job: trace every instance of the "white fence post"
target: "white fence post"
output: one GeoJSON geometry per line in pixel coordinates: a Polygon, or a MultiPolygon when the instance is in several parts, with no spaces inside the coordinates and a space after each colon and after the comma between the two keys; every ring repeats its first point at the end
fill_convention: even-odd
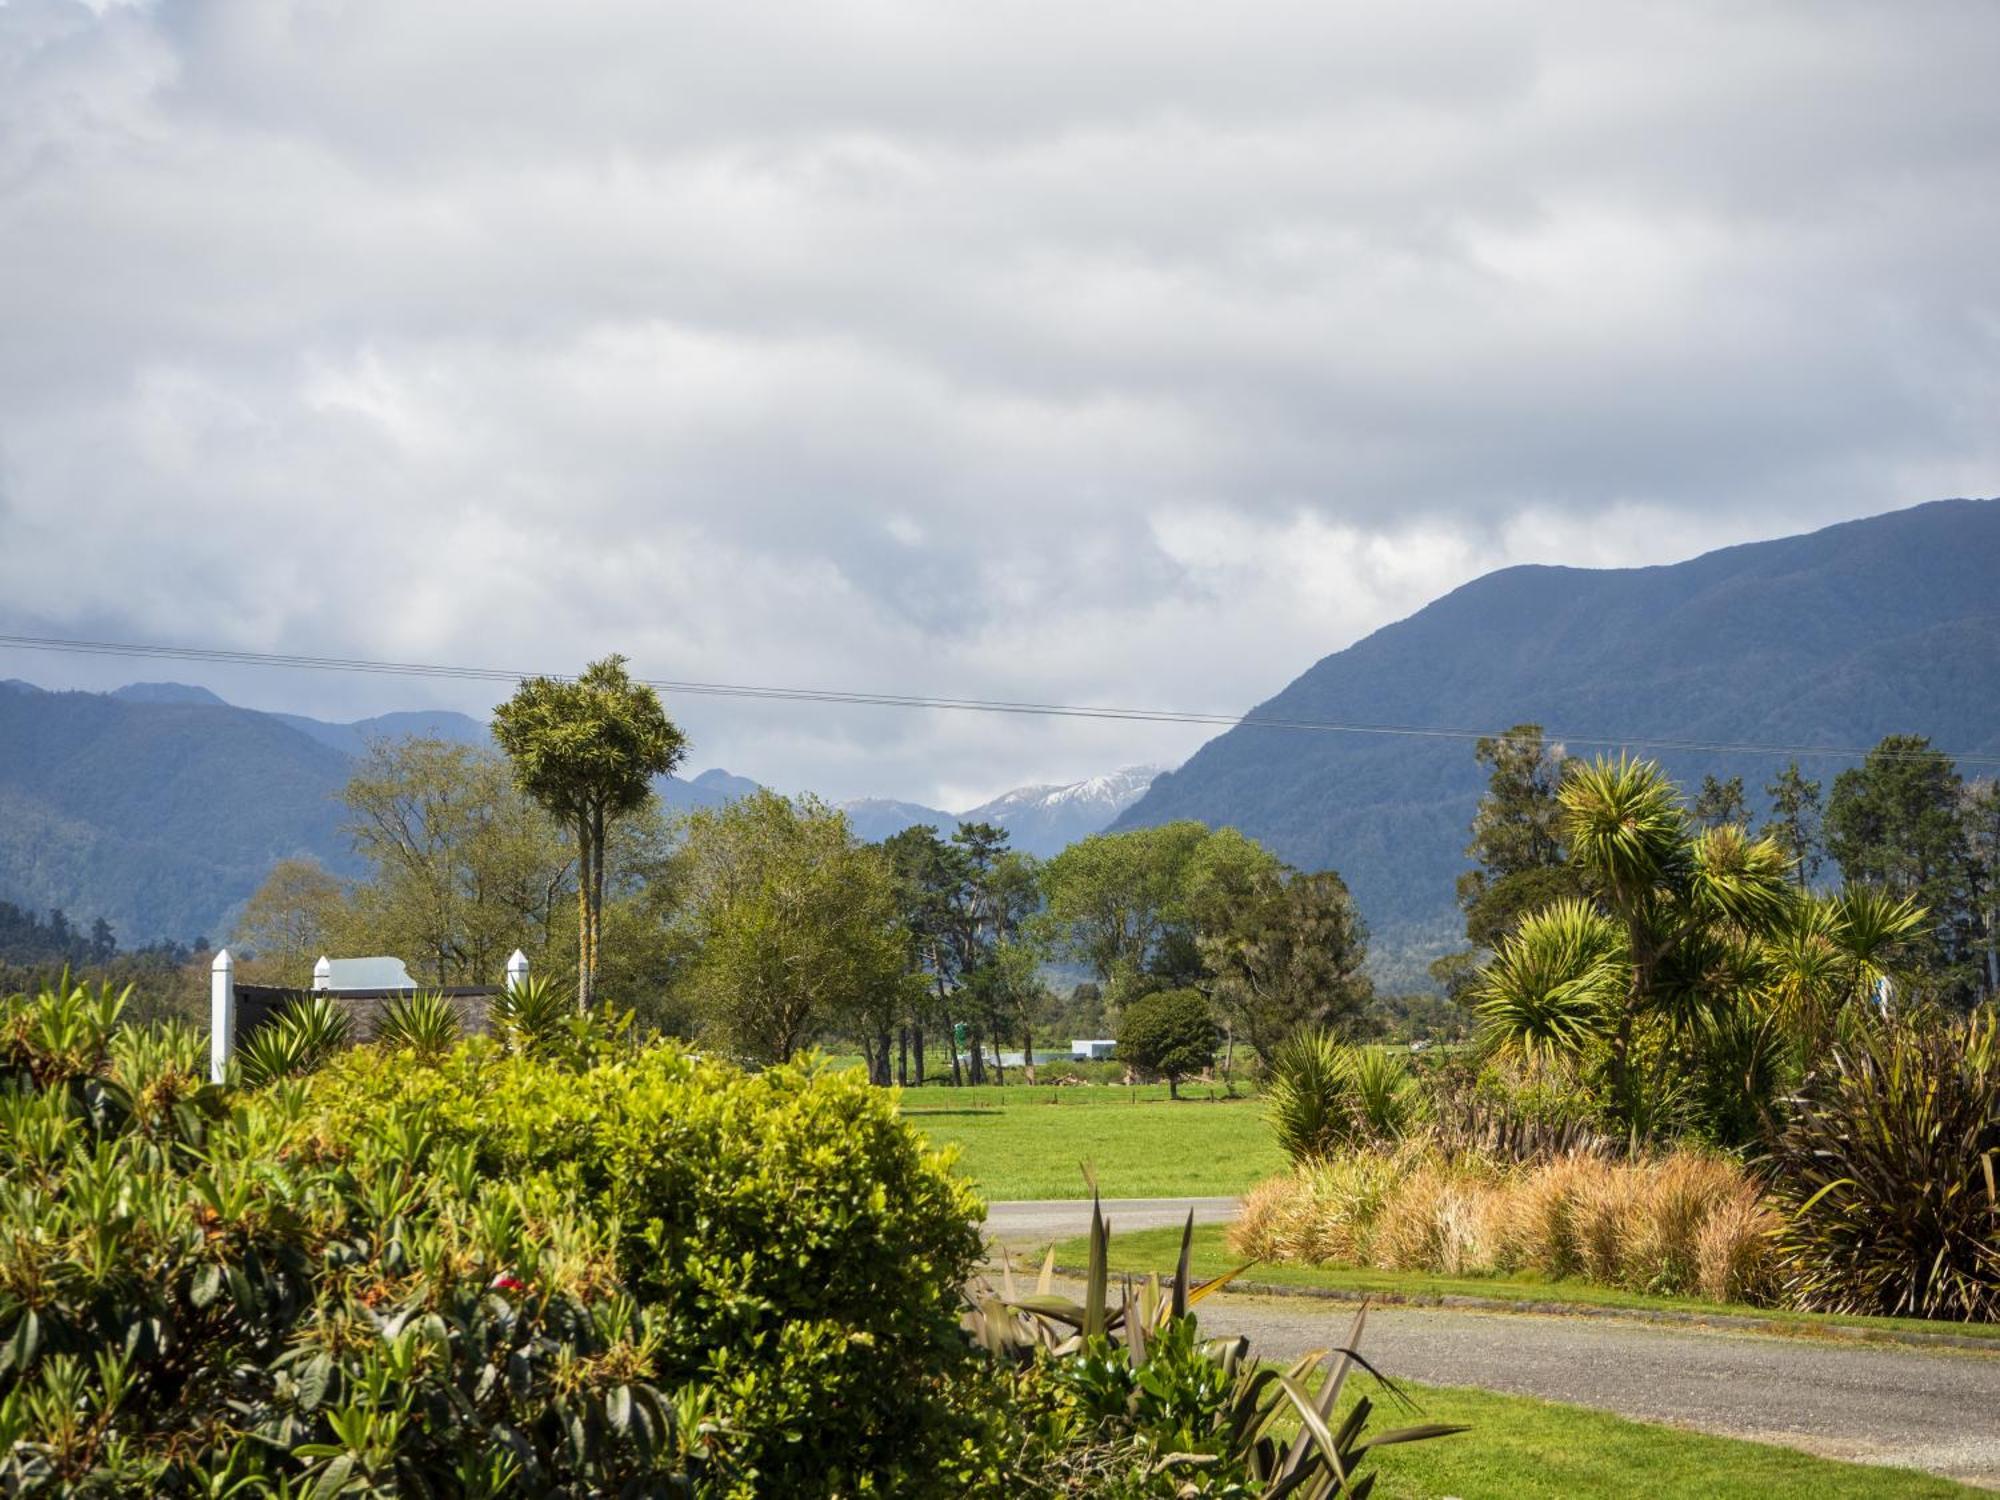
{"type": "Polygon", "coordinates": [[[233,1051],[236,1014],[236,1001],[233,959],[225,947],[216,953],[211,970],[211,1027],[210,1072],[212,1082],[221,1083],[224,1079],[228,1063],[233,1051]]]}
{"type": "Polygon", "coordinates": [[[322,954],[314,966],[312,987],[314,991],[331,990],[331,966],[329,958],[322,954]]]}
{"type": "Polygon", "coordinates": [[[527,980],[529,972],[529,961],[524,952],[517,948],[507,961],[505,972],[506,979],[505,990],[510,993],[517,991],[527,980]]]}

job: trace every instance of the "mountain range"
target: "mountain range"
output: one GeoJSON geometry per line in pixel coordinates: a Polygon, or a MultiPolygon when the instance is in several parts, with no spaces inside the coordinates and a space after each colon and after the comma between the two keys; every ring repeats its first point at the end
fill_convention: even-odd
{"type": "Polygon", "coordinates": [[[993,824],[1007,830],[1013,848],[1046,858],[1077,840],[1104,829],[1140,798],[1161,771],[1158,767],[1134,766],[1074,783],[1035,785],[1016,789],[966,811],[954,813],[914,803],[884,799],[860,799],[839,803],[859,837],[876,842],[915,825],[928,824],[948,835],[960,821],[993,824]]]}
{"type": "Polygon", "coordinates": [[[1484,778],[1468,733],[1538,721],[1573,754],[1617,754],[1621,747],[1659,759],[1691,791],[1703,774],[1742,775],[1755,813],[1763,813],[1763,788],[1796,752],[1806,773],[1827,782],[1856,757],[1831,752],[1869,746],[1890,732],[1924,733],[1942,750],[2000,755],[2000,501],[1942,501],[1797,536],[1721,549],[1678,564],[1621,570],[1522,565],[1484,576],[1315,664],[1246,719],[1415,730],[1391,733],[1237,725],[1204,746],[1181,768],[1160,777],[1114,826],[1125,829],[1184,817],[1240,828],[1300,867],[1339,869],[1381,944],[1451,941],[1457,923],[1452,891],[1484,778]]]}
{"type": "MultiPolygon", "coordinates": [[[[224,935],[243,902],[280,858],[306,854],[342,876],[361,873],[344,832],[339,793],[371,741],[419,735],[490,747],[486,724],[449,710],[394,712],[347,723],[244,709],[199,686],[167,682],[134,683],[111,693],[51,692],[18,680],[0,681],[0,898],[35,911],[59,907],[84,922],[102,915],[125,943],[224,935]]],[[[848,804],[857,833],[872,840],[922,821],[949,833],[961,816],[1004,824],[1020,846],[1042,854],[1104,827],[1140,794],[1153,771],[1125,771],[1072,785],[1024,788],[961,815],[900,801],[848,804]]],[[[655,790],[671,811],[719,806],[758,789],[758,782],[715,767],[690,778],[660,777],[655,790]]]]}
{"type": "MultiPolygon", "coordinates": [[[[1704,773],[1742,776],[1760,812],[1762,789],[1793,755],[1825,782],[1887,732],[1917,732],[1953,753],[2000,757],[2000,500],[1941,502],[1651,568],[1514,567],[1482,577],[1319,662],[1172,773],[1138,767],[1068,785],[1026,787],[961,813],[886,799],[845,804],[857,833],[874,840],[920,822],[948,831],[963,819],[1000,823],[1020,847],[1045,855],[1090,832],[1189,818],[1242,829],[1300,868],[1340,870],[1375,933],[1377,954],[1443,949],[1458,935],[1452,889],[1483,780],[1471,740],[1522,721],[1539,722],[1573,754],[1649,753],[1691,788],[1704,773]]],[[[110,694],[44,691],[26,683],[0,681],[0,900],[110,920],[124,942],[218,934],[277,858],[310,853],[336,872],[354,871],[336,796],[368,739],[416,732],[486,745],[486,726],[462,713],[412,711],[343,724],[236,708],[198,686],[142,682],[110,694]]],[[[717,805],[757,788],[750,779],[715,770],[659,784],[673,808],[717,805]]]]}

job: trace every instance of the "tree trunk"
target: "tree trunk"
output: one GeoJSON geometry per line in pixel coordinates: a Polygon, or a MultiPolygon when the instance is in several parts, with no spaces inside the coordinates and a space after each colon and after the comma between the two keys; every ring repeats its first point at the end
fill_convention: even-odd
{"type": "Polygon", "coordinates": [[[1023,1046],[1023,1061],[1024,1081],[1029,1085],[1035,1085],[1036,1079],[1032,1026],[1024,1021],[1023,1046]]]}
{"type": "Polygon", "coordinates": [[[1001,1085],[1005,1084],[1004,1069],[1001,1048],[1002,1038],[997,1028],[992,1043],[994,1051],[994,1063],[996,1082],[1001,1085]]]}
{"type": "Polygon", "coordinates": [[[891,1085],[890,1055],[891,1035],[885,1026],[876,1035],[876,1064],[879,1075],[873,1080],[880,1086],[887,1087],[891,1085]]]}
{"type": "Polygon", "coordinates": [[[921,1086],[925,1083],[925,1034],[921,1025],[912,1028],[911,1036],[916,1085],[921,1086]]]}
{"type": "Polygon", "coordinates": [[[578,850],[578,959],[577,1002],[580,1015],[589,1009],[591,984],[590,941],[591,849],[590,838],[591,825],[587,814],[579,814],[577,826],[578,850]]]}
{"type": "MultiPolygon", "coordinates": [[[[983,1051],[983,1038],[979,1028],[975,1025],[968,1028],[968,1042],[967,1051],[970,1083],[975,1086],[983,1085],[986,1081],[983,1051]]],[[[956,1061],[958,1051],[954,1034],[954,1057],[956,1061]]]]}
{"type": "Polygon", "coordinates": [[[593,847],[590,958],[590,1002],[594,1005],[596,998],[596,983],[599,970],[601,927],[604,892],[605,862],[605,819],[603,807],[600,805],[593,810],[593,847]]]}
{"type": "Polygon", "coordinates": [[[909,1083],[909,1027],[898,1027],[897,1081],[900,1087],[907,1087],[909,1083]]]}

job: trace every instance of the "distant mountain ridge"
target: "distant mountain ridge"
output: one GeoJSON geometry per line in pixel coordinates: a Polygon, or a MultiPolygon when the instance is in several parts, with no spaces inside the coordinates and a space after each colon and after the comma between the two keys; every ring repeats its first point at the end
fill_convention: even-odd
{"type": "MultiPolygon", "coordinates": [[[[18,679],[0,680],[0,898],[38,912],[59,906],[81,921],[104,916],[124,944],[225,935],[236,912],[278,859],[307,855],[342,875],[358,874],[338,796],[371,741],[421,735],[487,748],[491,743],[487,724],[451,710],[399,711],[345,723],[234,707],[206,688],[173,682],[134,683],[108,693],[50,692],[18,679]]],[[[1019,829],[1019,844],[1043,853],[1105,825],[1144,788],[1124,772],[1065,787],[1022,789],[968,814],[1019,829]]],[[[674,812],[720,806],[760,789],[754,780],[714,767],[691,778],[661,777],[654,784],[663,804],[674,812]]],[[[957,817],[912,803],[878,802],[852,814],[859,836],[877,839],[919,821],[954,827],[957,817]]]]}
{"type": "Polygon", "coordinates": [[[1161,770],[1153,766],[1134,766],[1074,783],[1037,785],[1015,789],[967,811],[954,813],[918,804],[882,799],[857,799],[840,804],[859,837],[871,840],[886,838],[909,827],[928,823],[947,835],[961,822],[985,822],[1007,829],[1013,848],[1048,858],[1079,839],[1104,830],[1126,809],[1139,799],[1161,770]]]}
{"type": "MultiPolygon", "coordinates": [[[[1248,716],[1315,722],[1496,730],[1529,720],[1562,734],[1705,743],[1867,748],[1888,732],[1914,731],[1957,753],[2000,753],[2000,502],[1960,500],[1928,504],[1803,535],[1723,549],[1672,565],[1609,571],[1528,565],[1484,576],[1316,664],[1248,716]]],[[[1161,776],[1115,825],[1132,828],[1184,817],[1239,827],[1300,867],[1339,869],[1380,939],[1454,928],[1453,884],[1483,781],[1468,739],[1266,729],[1244,724],[1207,743],[1180,770],[1161,776]]],[[[1639,747],[1688,785],[1707,773],[1743,776],[1755,813],[1786,756],[1639,747]]],[[[1801,757],[1808,774],[1827,781],[1850,760],[1801,757]]],[[[1572,753],[1616,753],[1616,747],[1573,742],[1572,753]]]]}

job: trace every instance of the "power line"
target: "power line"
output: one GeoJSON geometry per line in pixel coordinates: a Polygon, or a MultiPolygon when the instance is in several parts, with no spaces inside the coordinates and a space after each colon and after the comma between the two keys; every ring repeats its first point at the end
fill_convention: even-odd
{"type": "MultiPolygon", "coordinates": [[[[1184,724],[1230,728],[1239,726],[1309,732],[1472,741],[1495,736],[1500,730],[1437,726],[1352,723],[1178,710],[1050,703],[670,679],[639,679],[659,691],[686,695],[834,705],[851,705],[1134,722],[1184,724]]],[[[514,683],[531,676],[565,677],[560,673],[223,649],[0,634],[0,648],[17,650],[465,681],[514,683]]],[[[1860,748],[1683,739],[1644,735],[1583,735],[1546,731],[1550,740],[1595,748],[1860,759],[1872,753],[1895,759],[1920,758],[1860,748]]],[[[2000,755],[1946,754],[1961,764],[2000,767],[2000,755]]]]}

